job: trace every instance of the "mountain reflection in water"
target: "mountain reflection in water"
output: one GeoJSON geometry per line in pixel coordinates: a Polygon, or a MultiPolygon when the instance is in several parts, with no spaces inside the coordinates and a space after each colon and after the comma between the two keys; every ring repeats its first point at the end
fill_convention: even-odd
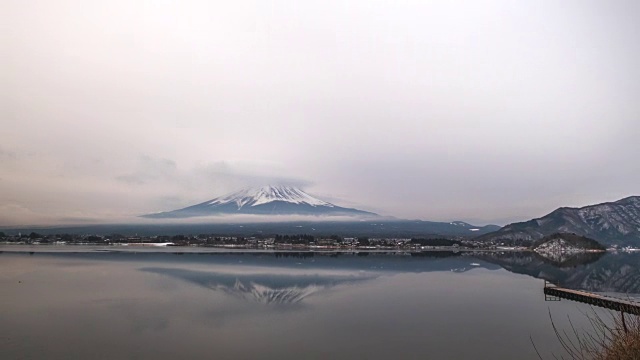
{"type": "Polygon", "coordinates": [[[416,273],[438,271],[466,272],[478,266],[490,270],[498,270],[499,266],[489,263],[470,265],[472,259],[459,253],[440,251],[414,253],[375,253],[369,252],[347,253],[281,252],[265,253],[227,254],[209,254],[209,256],[191,256],[181,260],[209,263],[212,259],[216,264],[224,266],[222,271],[211,269],[202,270],[180,267],[143,267],[138,270],[148,273],[152,273],[184,281],[241,299],[253,302],[268,304],[296,304],[310,296],[336,287],[354,285],[378,278],[382,274],[412,272],[416,273]],[[260,267],[255,273],[247,273],[244,264],[260,267]]]}
{"type": "Polygon", "coordinates": [[[522,274],[545,280],[566,288],[607,293],[640,294],[640,255],[624,253],[582,253],[551,259],[534,252],[455,253],[445,252],[415,253],[410,256],[401,256],[385,254],[350,255],[340,254],[330,254],[314,255],[307,253],[299,253],[263,255],[262,259],[271,266],[276,265],[284,269],[326,269],[327,265],[338,265],[331,259],[341,258],[339,269],[345,270],[360,270],[360,275],[333,275],[324,273],[304,274],[237,274],[226,272],[204,271],[158,267],[147,267],[140,270],[186,281],[248,301],[269,304],[295,304],[314,294],[330,289],[339,285],[353,285],[377,278],[381,273],[406,272],[424,272],[448,270],[452,272],[464,272],[477,268],[493,270],[498,266],[513,273],[522,274]],[[432,258],[428,261],[421,260],[425,257],[432,258]]]}
{"type": "Polygon", "coordinates": [[[0,308],[0,334],[0,358],[92,359],[97,357],[115,359],[222,359],[255,358],[274,360],[290,358],[319,359],[409,359],[420,358],[462,360],[473,359],[540,359],[530,344],[533,339],[546,359],[562,352],[548,318],[551,312],[560,331],[591,326],[584,314],[588,305],[566,301],[549,304],[541,295],[542,277],[564,286],[601,291],[638,292],[640,254],[606,254],[597,258],[580,257],[554,262],[531,253],[444,252],[414,253],[213,252],[202,249],[154,251],[122,250],[96,251],[92,248],[72,247],[57,248],[44,247],[1,247],[0,262],[0,308]]]}
{"type": "Polygon", "coordinates": [[[572,289],[584,290],[592,292],[599,292],[629,294],[640,294],[640,255],[628,253],[587,253],[579,254],[559,260],[546,258],[534,252],[506,252],[502,253],[488,253],[480,255],[476,255],[479,259],[496,264],[507,270],[515,273],[524,274],[549,281],[559,286],[572,289]]]}
{"type": "Polygon", "coordinates": [[[346,284],[360,282],[376,278],[376,276],[366,275],[359,276],[306,275],[264,274],[237,274],[169,268],[150,268],[139,269],[143,271],[163,275],[187,281],[216,291],[220,291],[240,299],[268,304],[294,304],[317,292],[331,288],[341,284],[346,284]]]}

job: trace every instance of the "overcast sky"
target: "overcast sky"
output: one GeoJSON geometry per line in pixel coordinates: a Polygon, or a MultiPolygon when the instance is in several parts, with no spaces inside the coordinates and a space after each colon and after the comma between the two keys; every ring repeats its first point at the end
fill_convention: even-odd
{"type": "Polygon", "coordinates": [[[541,216],[560,206],[580,206],[640,194],[640,1],[538,1],[278,1],[4,0],[0,1],[0,225],[109,221],[194,204],[248,185],[282,182],[298,184],[310,193],[336,203],[404,218],[498,224],[541,216]]]}

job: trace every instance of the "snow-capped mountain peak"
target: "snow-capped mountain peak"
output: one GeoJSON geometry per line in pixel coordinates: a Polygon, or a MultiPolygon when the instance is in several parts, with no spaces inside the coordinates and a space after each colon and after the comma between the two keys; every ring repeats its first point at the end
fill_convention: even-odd
{"type": "Polygon", "coordinates": [[[176,210],[145,215],[142,217],[153,218],[184,218],[215,215],[243,214],[258,215],[303,215],[322,216],[326,215],[337,216],[377,217],[378,215],[373,213],[356,209],[341,207],[317,198],[296,187],[267,185],[257,188],[246,188],[199,204],[176,210]]]}
{"type": "Polygon", "coordinates": [[[245,206],[256,206],[273,202],[278,201],[294,204],[306,204],[312,206],[323,206],[334,207],[334,205],[314,197],[310,195],[298,188],[287,186],[278,186],[268,185],[258,188],[247,188],[212,200],[207,204],[212,205],[219,205],[235,203],[239,209],[245,206]]]}

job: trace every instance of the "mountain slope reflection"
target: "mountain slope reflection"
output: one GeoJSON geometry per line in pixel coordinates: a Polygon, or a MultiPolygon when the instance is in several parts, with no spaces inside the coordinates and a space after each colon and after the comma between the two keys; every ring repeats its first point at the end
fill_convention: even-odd
{"type": "Polygon", "coordinates": [[[219,272],[202,271],[170,268],[142,268],[141,271],[159,274],[186,281],[215,291],[219,291],[243,300],[267,304],[295,304],[315,293],[341,285],[357,283],[377,278],[377,275],[323,275],[319,274],[309,275],[263,274],[234,274],[219,272]]]}
{"type": "Polygon", "coordinates": [[[496,264],[511,272],[523,274],[546,280],[565,288],[595,292],[634,294],[640,294],[640,254],[616,253],[594,253],[571,257],[562,261],[554,261],[543,257],[533,252],[526,252],[522,253],[491,253],[476,256],[482,260],[496,264]]]}
{"type": "Polygon", "coordinates": [[[574,267],[580,265],[585,265],[596,261],[606,254],[603,252],[590,252],[568,253],[557,252],[545,253],[540,253],[534,252],[534,256],[538,257],[542,260],[551,264],[558,267],[574,267]]]}

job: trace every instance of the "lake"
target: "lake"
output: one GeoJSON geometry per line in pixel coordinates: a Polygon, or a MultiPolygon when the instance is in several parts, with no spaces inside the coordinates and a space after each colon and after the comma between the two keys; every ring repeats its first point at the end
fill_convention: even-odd
{"type": "MultiPolygon", "coordinates": [[[[564,353],[553,331],[550,316],[560,329],[570,329],[569,318],[577,329],[590,329],[587,316],[594,308],[572,301],[544,301],[544,278],[563,286],[607,293],[640,293],[639,254],[609,254],[565,261],[547,260],[531,253],[398,253],[226,252],[197,249],[129,249],[113,252],[113,248],[28,246],[0,246],[0,358],[9,359],[329,359],[538,359],[532,340],[545,360],[564,353]]],[[[594,310],[604,318],[611,315],[605,310],[594,310]]]]}

